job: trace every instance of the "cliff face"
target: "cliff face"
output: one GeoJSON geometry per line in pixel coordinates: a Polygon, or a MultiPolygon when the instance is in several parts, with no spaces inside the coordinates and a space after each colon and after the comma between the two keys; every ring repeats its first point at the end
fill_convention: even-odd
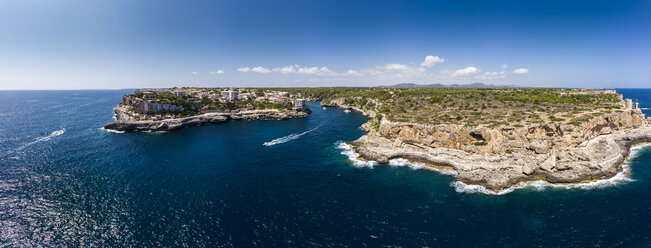
{"type": "Polygon", "coordinates": [[[406,123],[394,123],[383,119],[379,128],[379,135],[397,144],[404,143],[411,143],[433,147],[442,147],[477,153],[503,153],[509,151],[516,151],[527,149],[534,151],[538,154],[544,154],[554,149],[559,150],[578,145],[592,138],[618,130],[637,127],[641,126],[644,122],[644,117],[639,109],[633,109],[622,112],[617,112],[596,117],[580,125],[564,124],[547,124],[525,127],[500,127],[496,128],[482,127],[471,127],[455,125],[426,125],[406,123]]]}
{"type": "Polygon", "coordinates": [[[171,131],[181,129],[187,127],[221,123],[231,120],[251,120],[274,119],[285,119],[299,117],[304,117],[309,115],[309,111],[279,110],[274,109],[266,110],[257,110],[221,113],[206,113],[188,117],[168,119],[158,118],[141,120],[138,114],[131,110],[131,106],[121,104],[114,108],[116,115],[116,121],[106,124],[103,128],[119,131],[171,131]]]}
{"type": "Polygon", "coordinates": [[[130,107],[136,112],[140,114],[154,114],[161,111],[183,111],[186,109],[182,106],[170,104],[160,103],[151,102],[140,100],[130,96],[123,96],[122,104],[130,107]]]}
{"type": "MultiPolygon", "coordinates": [[[[636,143],[651,142],[651,118],[645,120],[641,110],[628,107],[621,111],[595,117],[578,125],[574,124],[542,124],[519,127],[473,127],[452,124],[442,125],[426,125],[382,120],[377,131],[365,123],[361,128],[369,133],[350,143],[361,157],[384,164],[392,159],[403,158],[432,165],[447,166],[454,170],[459,181],[466,183],[480,185],[493,190],[500,190],[523,182],[541,180],[552,183],[578,183],[586,181],[610,178],[623,171],[621,164],[625,161],[631,146],[636,143]]],[[[332,101],[330,106],[348,107],[342,101],[332,101]]],[[[373,112],[364,112],[368,117],[374,116],[373,112]]]]}

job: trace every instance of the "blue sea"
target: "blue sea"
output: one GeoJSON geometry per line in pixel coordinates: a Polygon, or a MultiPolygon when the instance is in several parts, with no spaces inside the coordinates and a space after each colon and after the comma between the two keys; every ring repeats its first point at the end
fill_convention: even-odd
{"type": "MultiPolygon", "coordinates": [[[[359,167],[354,165],[339,147],[340,142],[354,140],[365,133],[358,127],[368,120],[359,113],[333,108],[323,109],[316,103],[309,103],[314,114],[302,119],[253,121],[234,121],[223,124],[191,128],[166,134],[150,133],[113,133],[100,129],[104,124],[113,120],[113,108],[129,90],[111,91],[0,91],[0,247],[252,247],[256,246],[269,247],[651,247],[651,147],[639,148],[629,163],[632,181],[604,188],[524,188],[501,196],[476,193],[464,193],[451,186],[455,178],[432,171],[396,166],[359,167]]],[[[642,108],[651,107],[651,89],[620,89],[626,98],[638,99],[642,108]]]]}

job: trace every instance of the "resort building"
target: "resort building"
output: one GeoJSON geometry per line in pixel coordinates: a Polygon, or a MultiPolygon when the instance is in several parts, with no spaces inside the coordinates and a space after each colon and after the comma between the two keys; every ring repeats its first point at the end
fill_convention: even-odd
{"type": "Polygon", "coordinates": [[[222,95],[227,98],[228,101],[234,101],[238,100],[238,92],[233,90],[228,90],[226,91],[222,91],[222,95]]]}
{"type": "Polygon", "coordinates": [[[306,104],[306,100],[304,99],[295,99],[294,102],[294,108],[303,109],[305,109],[307,105],[306,104]]]}

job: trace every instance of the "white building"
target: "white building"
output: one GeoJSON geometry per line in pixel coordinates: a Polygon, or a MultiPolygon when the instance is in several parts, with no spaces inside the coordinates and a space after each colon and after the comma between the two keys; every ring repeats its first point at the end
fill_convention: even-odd
{"type": "Polygon", "coordinates": [[[222,91],[222,95],[228,99],[230,101],[234,101],[238,100],[238,92],[236,91],[230,90],[226,90],[228,91],[222,91]]]}
{"type": "Polygon", "coordinates": [[[304,109],[306,106],[306,100],[304,99],[295,99],[294,102],[294,107],[297,108],[304,109]]]}
{"type": "Polygon", "coordinates": [[[176,90],[172,92],[175,96],[185,96],[186,94],[186,92],[182,90],[176,90]]]}

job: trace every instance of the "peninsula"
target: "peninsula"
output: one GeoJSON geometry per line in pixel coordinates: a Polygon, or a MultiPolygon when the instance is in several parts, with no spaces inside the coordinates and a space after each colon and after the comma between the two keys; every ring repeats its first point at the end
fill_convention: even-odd
{"type": "Polygon", "coordinates": [[[500,88],[467,89],[453,88],[419,89],[394,88],[384,89],[354,88],[338,88],[334,89],[308,89],[296,90],[306,96],[321,99],[324,106],[351,108],[361,112],[371,119],[362,127],[368,134],[348,144],[365,160],[386,164],[392,159],[405,159],[441,169],[451,169],[461,183],[480,185],[490,190],[497,191],[522,183],[542,180],[554,184],[571,184],[611,178],[624,170],[622,165],[628,155],[632,145],[651,141],[651,118],[645,119],[637,104],[612,90],[586,89],[546,89],[500,88]]]}
{"type": "Polygon", "coordinates": [[[104,129],[119,131],[151,131],[160,132],[170,131],[192,126],[198,126],[225,122],[229,120],[244,120],[283,119],[308,116],[311,112],[304,99],[300,98],[300,95],[279,91],[259,89],[182,88],[171,88],[169,89],[140,89],[131,94],[125,95],[120,103],[114,109],[116,120],[105,125],[104,129]]]}

